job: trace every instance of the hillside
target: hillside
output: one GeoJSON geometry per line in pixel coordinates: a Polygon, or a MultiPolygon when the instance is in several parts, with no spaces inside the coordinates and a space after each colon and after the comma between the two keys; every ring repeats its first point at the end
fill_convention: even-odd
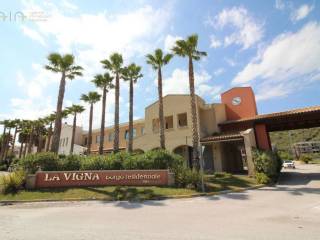
{"type": "Polygon", "coordinates": [[[297,142],[308,141],[320,141],[320,127],[317,128],[305,129],[303,129],[286,131],[278,132],[272,132],[270,133],[270,137],[272,144],[276,146],[279,150],[288,150],[290,147],[290,137],[289,137],[291,134],[291,143],[293,144],[297,142]]]}

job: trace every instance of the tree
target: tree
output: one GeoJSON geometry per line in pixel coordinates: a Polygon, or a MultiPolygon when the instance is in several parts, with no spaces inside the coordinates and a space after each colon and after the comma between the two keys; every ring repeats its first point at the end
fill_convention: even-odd
{"type": "Polygon", "coordinates": [[[162,85],[162,68],[165,64],[166,66],[172,58],[174,56],[171,54],[166,54],[164,55],[161,49],[156,49],[153,55],[149,53],[146,57],[147,59],[147,63],[151,65],[153,69],[157,71],[158,73],[158,87],[159,107],[159,123],[160,127],[159,131],[160,135],[160,147],[165,150],[165,133],[164,135],[165,122],[163,110],[163,106],[162,85]]]}
{"type": "Polygon", "coordinates": [[[6,131],[10,121],[8,120],[4,120],[0,122],[1,125],[3,125],[3,130],[2,139],[1,146],[0,157],[0,161],[3,160],[4,152],[5,154],[6,140],[6,131]]]}
{"type": "Polygon", "coordinates": [[[119,104],[120,84],[120,79],[122,76],[123,67],[122,69],[123,61],[123,59],[121,54],[117,53],[113,53],[109,58],[109,59],[102,60],[101,62],[104,66],[104,68],[111,71],[115,76],[115,106],[114,127],[114,141],[113,148],[114,152],[118,152],[119,150],[119,104]]]}
{"type": "Polygon", "coordinates": [[[59,144],[62,124],[61,122],[62,118],[62,107],[64,98],[66,79],[72,80],[77,76],[82,76],[82,72],[83,68],[80,66],[74,64],[74,56],[70,54],[61,55],[57,53],[51,53],[48,57],[49,64],[45,66],[46,69],[51,71],[55,73],[60,73],[61,77],[58,96],[56,112],[56,116],[52,141],[51,148],[52,152],[58,153],[59,144]]]}
{"type": "Polygon", "coordinates": [[[72,134],[71,143],[70,154],[73,154],[75,138],[76,127],[77,115],[77,114],[81,113],[86,109],[83,106],[79,105],[73,105],[70,107],[66,109],[70,112],[69,113],[73,114],[74,118],[73,119],[73,123],[72,134]]]}
{"type": "Polygon", "coordinates": [[[19,119],[15,119],[14,121],[13,119],[13,124],[15,128],[13,140],[12,144],[12,148],[11,152],[14,153],[16,138],[17,134],[19,130],[20,119],[19,121],[19,119]]]}
{"type": "Polygon", "coordinates": [[[104,138],[105,123],[106,103],[106,98],[107,92],[114,87],[113,83],[112,85],[113,77],[111,77],[109,73],[105,73],[105,74],[101,75],[103,74],[96,75],[92,81],[96,86],[102,90],[102,115],[101,120],[100,137],[99,154],[101,155],[103,154],[104,138]]]}
{"type": "Polygon", "coordinates": [[[92,130],[93,112],[93,106],[96,102],[100,101],[101,95],[96,92],[90,92],[86,95],[87,94],[82,94],[81,99],[83,101],[90,104],[90,111],[89,124],[89,128],[87,146],[87,152],[88,156],[91,152],[92,136],[92,130]]]}
{"type": "Polygon", "coordinates": [[[47,123],[49,126],[47,134],[47,139],[45,149],[46,152],[50,151],[49,150],[51,141],[53,126],[53,124],[56,118],[56,114],[54,113],[51,114],[45,118],[47,123]]]}
{"type": "Polygon", "coordinates": [[[194,84],[195,84],[193,64],[193,60],[198,61],[204,56],[207,56],[207,53],[202,51],[197,50],[198,40],[198,35],[195,34],[190,36],[185,40],[178,40],[172,50],[175,55],[188,58],[189,80],[190,95],[191,99],[190,101],[192,113],[192,130],[193,152],[193,167],[197,170],[199,170],[199,136],[197,116],[196,103],[195,88],[194,84]]]}
{"type": "Polygon", "coordinates": [[[7,127],[9,130],[8,135],[7,133],[7,137],[5,134],[5,142],[4,151],[3,160],[6,161],[8,154],[8,153],[10,149],[10,141],[12,145],[13,144],[15,143],[12,143],[12,139],[13,141],[11,134],[11,130],[16,127],[16,123],[15,120],[9,120],[8,124],[7,122],[7,127]]]}
{"type": "Polygon", "coordinates": [[[133,149],[133,84],[136,83],[139,78],[143,77],[143,75],[141,73],[141,67],[136,65],[133,63],[124,69],[123,74],[123,78],[125,81],[129,81],[129,128],[128,150],[128,152],[130,152],[131,153],[133,149]]]}

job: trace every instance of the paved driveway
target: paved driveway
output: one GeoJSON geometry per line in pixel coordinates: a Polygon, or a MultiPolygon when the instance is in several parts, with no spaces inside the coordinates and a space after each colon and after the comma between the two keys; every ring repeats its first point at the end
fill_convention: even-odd
{"type": "Polygon", "coordinates": [[[96,202],[44,203],[22,204],[0,207],[0,239],[21,239],[25,240],[46,239],[144,239],[150,240],[165,239],[257,239],[261,240],[266,239],[300,239],[320,239],[320,165],[301,165],[295,170],[285,170],[277,187],[268,187],[256,190],[210,197],[203,197],[188,199],[157,201],[149,201],[142,203],[117,202],[109,203],[96,202]]]}

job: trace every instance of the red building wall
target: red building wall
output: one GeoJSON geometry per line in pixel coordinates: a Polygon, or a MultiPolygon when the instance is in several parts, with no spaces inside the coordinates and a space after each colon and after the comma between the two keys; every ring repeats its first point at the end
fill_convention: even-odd
{"type": "Polygon", "coordinates": [[[226,112],[227,120],[236,120],[244,118],[248,118],[253,117],[257,115],[257,109],[256,105],[255,96],[251,87],[235,87],[221,94],[221,100],[226,106],[226,112]],[[240,102],[236,102],[236,100],[240,100],[240,102]]]}

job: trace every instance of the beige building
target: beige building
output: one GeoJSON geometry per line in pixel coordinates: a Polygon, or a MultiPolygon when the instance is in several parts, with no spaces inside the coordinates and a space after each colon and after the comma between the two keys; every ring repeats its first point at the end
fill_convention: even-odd
{"type": "MultiPolygon", "coordinates": [[[[165,122],[165,133],[166,149],[181,155],[186,159],[186,162],[191,168],[192,164],[192,124],[190,102],[190,95],[168,95],[163,98],[165,122]]],[[[205,170],[220,171],[240,172],[247,169],[246,157],[247,155],[246,150],[251,150],[251,146],[256,145],[252,136],[252,131],[242,133],[234,139],[227,139],[231,144],[225,145],[223,140],[206,141],[202,143],[202,148],[205,170]],[[230,158],[234,159],[229,162],[226,160],[230,158]],[[246,145],[243,137],[246,136],[246,145]]],[[[159,148],[159,124],[158,111],[159,105],[157,101],[145,108],[145,120],[134,120],[134,132],[133,147],[134,151],[144,152],[150,150],[159,148]]],[[[200,139],[204,139],[209,136],[216,136],[220,134],[219,123],[226,121],[226,115],[225,104],[221,103],[208,104],[198,96],[196,98],[197,114],[199,125],[198,131],[200,139]]],[[[104,150],[105,153],[112,152],[113,144],[114,130],[112,126],[105,129],[104,150]]],[[[120,124],[120,149],[123,150],[127,149],[128,129],[128,123],[120,124]]],[[[100,137],[100,129],[94,129],[92,136],[92,144],[91,149],[93,154],[98,153],[100,137]]],[[[83,134],[83,147],[88,143],[87,134],[83,134]]]]}
{"type": "MultiPolygon", "coordinates": [[[[265,150],[271,150],[269,132],[287,130],[305,127],[317,127],[320,122],[320,107],[312,107],[268,114],[258,115],[254,92],[250,87],[235,87],[221,94],[221,103],[206,103],[200,96],[196,97],[196,109],[199,126],[199,134],[201,154],[205,170],[209,171],[237,173],[247,171],[251,175],[254,171],[252,156],[252,148],[256,147],[265,150]]],[[[187,164],[192,167],[192,126],[190,100],[190,95],[168,95],[163,98],[165,122],[165,133],[166,149],[181,155],[185,158],[187,164]]],[[[145,108],[145,119],[134,121],[134,129],[133,150],[142,152],[159,148],[160,143],[158,111],[159,106],[157,101],[145,108]]],[[[61,136],[59,152],[67,154],[72,135],[69,127],[64,126],[61,136]]],[[[112,152],[114,132],[113,126],[105,128],[104,153],[112,152]]],[[[120,150],[126,150],[128,141],[128,123],[122,123],[120,127],[120,150]]],[[[76,146],[82,145],[81,152],[83,152],[88,140],[88,134],[77,127],[76,146]]],[[[100,141],[100,129],[93,129],[91,152],[97,155],[100,141]]]]}

